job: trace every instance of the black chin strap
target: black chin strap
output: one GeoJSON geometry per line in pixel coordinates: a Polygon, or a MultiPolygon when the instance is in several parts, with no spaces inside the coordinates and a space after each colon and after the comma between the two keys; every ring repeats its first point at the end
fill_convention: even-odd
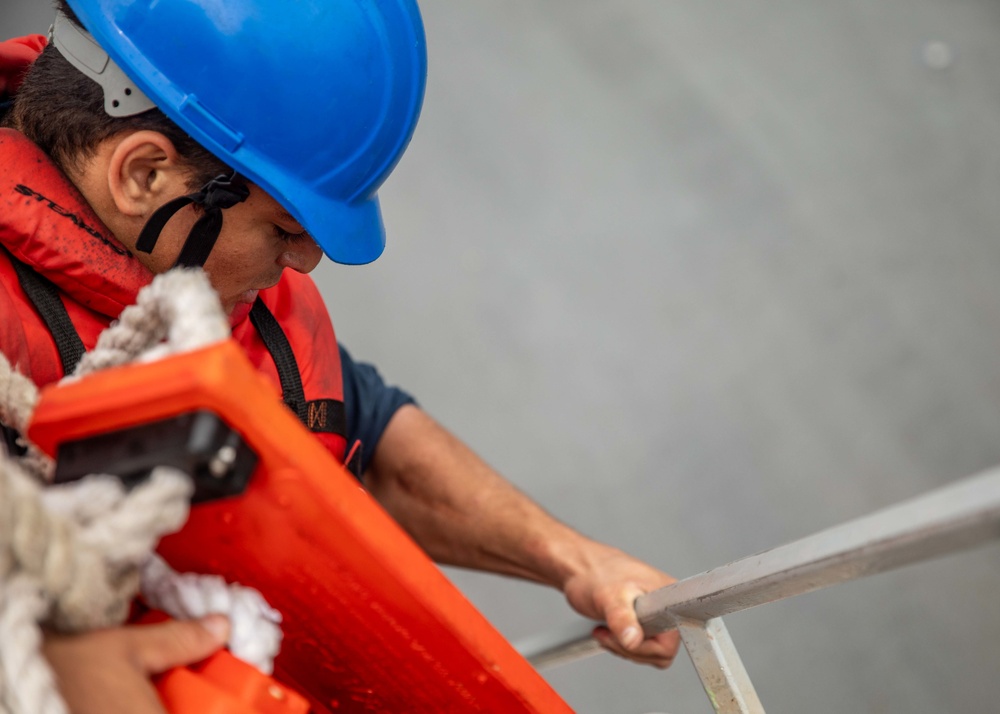
{"type": "Polygon", "coordinates": [[[188,204],[196,204],[204,207],[204,213],[193,226],[176,261],[174,266],[198,267],[203,266],[212,250],[221,231],[223,220],[222,209],[226,209],[246,200],[249,195],[249,189],[235,171],[232,175],[221,175],[211,180],[196,192],[170,201],[155,211],[146,222],[137,240],[136,249],[151,254],[165,225],[176,213],[188,204]]]}

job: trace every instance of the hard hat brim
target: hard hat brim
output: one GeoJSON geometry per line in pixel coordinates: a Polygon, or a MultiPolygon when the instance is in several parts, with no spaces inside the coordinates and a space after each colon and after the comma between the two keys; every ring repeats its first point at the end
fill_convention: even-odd
{"type": "Polygon", "coordinates": [[[360,265],[373,262],[381,255],[385,247],[386,239],[378,196],[356,203],[344,203],[327,199],[317,193],[308,193],[296,198],[294,205],[274,196],[306,229],[327,256],[337,263],[349,265],[360,265]]]}

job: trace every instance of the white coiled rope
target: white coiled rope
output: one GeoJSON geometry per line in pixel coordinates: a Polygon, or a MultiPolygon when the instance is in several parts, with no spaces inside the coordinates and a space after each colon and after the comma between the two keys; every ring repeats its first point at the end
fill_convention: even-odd
{"type": "MultiPolygon", "coordinates": [[[[220,613],[231,617],[230,651],[269,674],[281,640],[278,615],[254,589],[225,584],[220,577],[177,573],[152,552],[161,537],[180,528],[187,518],[192,485],[188,476],[173,468],[157,467],[145,481],[127,492],[117,477],[96,475],[68,484],[50,486],[53,462],[27,441],[28,453],[17,460],[0,450],[0,714],[66,714],[67,710],[56,688],[50,667],[41,653],[41,624],[62,632],[79,632],[122,624],[140,587],[150,605],[180,619],[220,613]]],[[[201,269],[176,269],[159,276],[138,294],[137,302],[100,336],[95,349],[85,355],[70,379],[78,379],[94,371],[135,361],[148,361],[227,339],[230,328],[214,291],[201,269]]],[[[39,396],[35,384],[15,371],[0,353],[0,421],[24,434],[39,396]]]]}

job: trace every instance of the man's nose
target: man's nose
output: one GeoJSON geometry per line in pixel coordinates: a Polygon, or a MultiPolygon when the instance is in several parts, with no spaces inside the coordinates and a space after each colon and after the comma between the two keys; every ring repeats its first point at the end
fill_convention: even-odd
{"type": "Polygon", "coordinates": [[[323,255],[322,249],[309,236],[303,236],[289,245],[287,250],[280,255],[276,263],[283,268],[289,268],[301,273],[309,273],[317,266],[323,255]]]}

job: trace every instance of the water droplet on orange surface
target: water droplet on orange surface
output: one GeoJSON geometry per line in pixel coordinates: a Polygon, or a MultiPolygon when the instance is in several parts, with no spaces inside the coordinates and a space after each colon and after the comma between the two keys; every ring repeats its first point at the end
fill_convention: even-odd
{"type": "Polygon", "coordinates": [[[273,698],[277,700],[285,700],[285,693],[281,688],[276,685],[271,685],[268,689],[268,694],[273,698]]]}

